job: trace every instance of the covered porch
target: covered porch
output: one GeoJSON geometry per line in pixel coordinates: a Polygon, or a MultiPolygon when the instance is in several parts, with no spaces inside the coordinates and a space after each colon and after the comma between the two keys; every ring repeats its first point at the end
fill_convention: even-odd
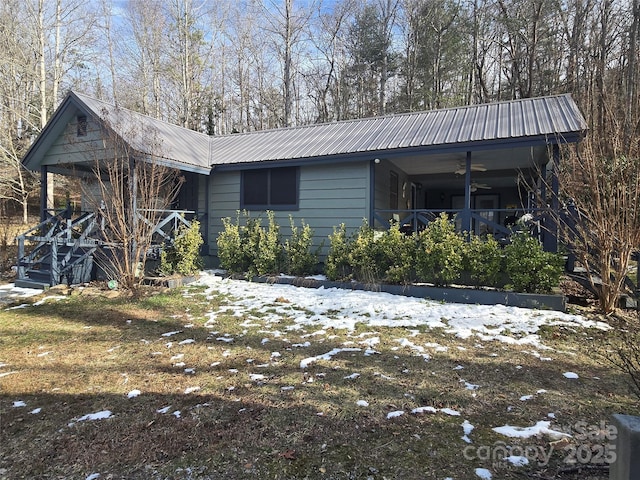
{"type": "Polygon", "coordinates": [[[207,163],[208,141],[196,132],[179,130],[181,135],[175,138],[170,135],[178,128],[145,116],[110,105],[93,98],[70,92],[25,156],[23,163],[25,167],[40,174],[40,223],[19,237],[18,281],[32,281],[51,286],[62,282],[81,283],[95,277],[96,269],[93,263],[97,254],[114,262],[126,257],[126,264],[135,266],[143,258],[156,252],[163,243],[170,242],[179,224],[189,225],[197,217],[206,228],[205,179],[209,172],[207,163]],[[75,191],[74,203],[61,207],[53,204],[53,191],[75,191]],[[181,160],[184,150],[197,154],[198,160],[193,162],[181,160]]]}
{"type": "MultiPolygon", "coordinates": [[[[29,288],[47,288],[64,283],[69,285],[111,279],[113,259],[123,256],[123,249],[140,251],[135,258],[156,259],[164,245],[172,243],[180,225],[189,226],[197,217],[198,183],[187,185],[174,172],[169,176],[170,184],[164,187],[156,182],[155,195],[149,196],[143,187],[150,184],[139,178],[148,175],[146,157],[140,161],[130,158],[124,163],[115,155],[97,162],[80,158],[65,164],[41,165],[40,223],[17,236],[18,250],[16,285],[29,288]],[[52,209],[53,192],[67,191],[66,206],[52,209]],[[175,199],[170,203],[164,195],[165,190],[175,199]],[[123,169],[116,175],[111,164],[123,169]],[[73,203],[69,194],[70,188],[75,192],[73,203]],[[140,236],[145,238],[144,246],[137,241],[140,236]]],[[[182,175],[197,176],[193,173],[183,171],[182,175]]]]}
{"type": "Polygon", "coordinates": [[[556,251],[558,247],[556,217],[559,210],[558,193],[559,186],[557,172],[560,156],[560,146],[566,139],[532,138],[514,145],[504,142],[500,145],[483,142],[444,149],[426,149],[409,154],[392,154],[374,159],[372,163],[373,190],[371,223],[374,228],[388,228],[393,224],[398,224],[404,233],[418,232],[442,213],[446,213],[455,223],[459,232],[471,232],[482,237],[493,236],[499,243],[506,244],[515,229],[525,230],[537,237],[548,251],[556,251]]]}

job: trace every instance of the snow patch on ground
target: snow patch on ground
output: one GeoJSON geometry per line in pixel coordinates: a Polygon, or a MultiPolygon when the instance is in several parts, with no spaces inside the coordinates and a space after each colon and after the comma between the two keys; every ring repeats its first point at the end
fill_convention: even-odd
{"type": "MultiPolygon", "coordinates": [[[[537,332],[542,325],[559,325],[575,327],[606,329],[611,328],[605,323],[588,320],[580,316],[554,311],[528,309],[501,305],[473,305],[436,302],[418,298],[399,296],[381,292],[372,292],[331,288],[305,288],[282,284],[260,284],[216,276],[212,270],[201,273],[198,283],[209,287],[210,292],[216,291],[236,298],[227,308],[239,316],[248,315],[254,309],[264,314],[263,322],[278,321],[281,315],[291,316],[299,327],[310,326],[323,330],[340,329],[355,330],[358,323],[372,327],[440,328],[461,338],[476,336],[484,341],[498,341],[512,344],[531,345],[539,349],[544,349],[537,332]],[[269,307],[270,311],[265,310],[264,298],[284,298],[288,301],[269,307]]],[[[410,348],[414,347],[408,340],[402,339],[401,343],[410,348]]],[[[420,354],[423,347],[417,345],[416,352],[420,354]]],[[[220,341],[232,341],[221,336],[220,341]]]]}
{"type": "Polygon", "coordinates": [[[106,410],[93,413],[87,414],[76,419],[68,424],[68,426],[72,426],[78,422],[89,421],[93,421],[105,419],[109,418],[113,415],[111,411],[106,410]]]}
{"type": "Polygon", "coordinates": [[[491,472],[487,469],[483,468],[476,468],[475,471],[476,476],[484,480],[491,480],[492,476],[491,472]]]}
{"type": "Polygon", "coordinates": [[[523,427],[507,425],[499,427],[494,427],[492,430],[502,435],[512,438],[520,438],[525,439],[534,436],[538,436],[547,435],[553,438],[566,437],[572,436],[563,432],[550,429],[550,421],[538,421],[535,425],[528,427],[523,427]]]}
{"type": "Polygon", "coordinates": [[[319,360],[331,360],[335,356],[341,353],[346,352],[359,352],[363,351],[359,348],[335,348],[328,352],[317,356],[311,357],[304,359],[300,362],[300,368],[307,368],[310,364],[319,360]]]}

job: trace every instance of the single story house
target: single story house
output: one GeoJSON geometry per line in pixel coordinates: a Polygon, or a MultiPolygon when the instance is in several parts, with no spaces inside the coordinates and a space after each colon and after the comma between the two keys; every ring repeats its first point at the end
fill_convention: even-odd
{"type": "MultiPolygon", "coordinates": [[[[173,212],[192,212],[201,222],[205,243],[204,254],[216,258],[216,241],[224,217],[235,217],[238,210],[249,210],[254,216],[271,209],[282,227],[289,225],[289,214],[313,227],[318,245],[332,233],[334,227],[344,223],[350,231],[360,227],[364,219],[377,228],[386,228],[395,220],[408,230],[422,228],[437,212],[454,214],[460,230],[498,236],[509,234],[508,223],[526,213],[541,214],[548,208],[558,208],[557,197],[550,192],[558,189],[557,167],[560,145],[579,142],[586,133],[587,123],[570,95],[566,94],[444,109],[212,137],[116,106],[77,92],[70,91],[23,159],[26,168],[40,172],[43,181],[51,173],[89,178],[96,161],[109,162],[109,150],[105,148],[105,132],[118,138],[136,160],[157,162],[180,170],[185,180],[173,208],[173,212]],[[536,205],[538,198],[549,198],[550,205],[536,205]]],[[[552,225],[548,224],[539,232],[546,248],[555,249],[557,245],[552,225]]],[[[46,220],[47,181],[42,182],[41,217],[46,220]]]]}

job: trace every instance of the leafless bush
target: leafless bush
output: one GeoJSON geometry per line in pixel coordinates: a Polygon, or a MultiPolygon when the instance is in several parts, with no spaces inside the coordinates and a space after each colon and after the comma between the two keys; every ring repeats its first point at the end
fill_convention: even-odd
{"type": "Polygon", "coordinates": [[[640,310],[637,310],[635,315],[618,318],[618,325],[613,325],[614,330],[609,343],[606,347],[605,357],[607,361],[627,376],[634,392],[640,399],[640,310]]]}
{"type": "Polygon", "coordinates": [[[183,179],[178,171],[163,164],[160,160],[163,156],[162,146],[154,129],[140,125],[126,128],[120,125],[112,125],[106,120],[102,130],[103,149],[95,149],[90,154],[96,157],[93,162],[92,176],[83,182],[83,196],[90,209],[98,213],[100,235],[106,246],[98,251],[96,258],[101,268],[124,288],[134,289],[140,285],[143,279],[147,254],[152,243],[153,231],[163,213],[175,199],[183,179]],[[144,145],[144,151],[131,147],[131,138],[144,145]]]}
{"type": "Polygon", "coordinates": [[[568,203],[567,215],[563,217],[562,230],[564,240],[570,247],[579,262],[585,269],[592,287],[598,297],[601,310],[606,313],[615,311],[620,293],[624,291],[632,253],[640,248],[640,158],[634,153],[606,152],[594,145],[594,141],[587,140],[579,149],[572,151],[563,159],[559,177],[563,195],[568,203]]]}

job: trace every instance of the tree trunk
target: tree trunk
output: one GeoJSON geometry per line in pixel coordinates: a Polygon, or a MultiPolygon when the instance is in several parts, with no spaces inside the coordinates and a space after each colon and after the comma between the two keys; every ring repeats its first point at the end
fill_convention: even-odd
{"type": "Polygon", "coordinates": [[[633,0],[632,11],[633,18],[629,34],[629,44],[627,58],[626,90],[624,128],[624,152],[630,152],[634,138],[634,129],[637,118],[638,108],[637,69],[637,59],[638,51],[637,47],[639,31],[640,15],[640,0],[633,0]]]}
{"type": "Polygon", "coordinates": [[[292,75],[291,71],[292,63],[292,0],[285,0],[284,37],[285,48],[284,65],[284,126],[291,126],[292,98],[291,90],[292,84],[292,75]]]}

